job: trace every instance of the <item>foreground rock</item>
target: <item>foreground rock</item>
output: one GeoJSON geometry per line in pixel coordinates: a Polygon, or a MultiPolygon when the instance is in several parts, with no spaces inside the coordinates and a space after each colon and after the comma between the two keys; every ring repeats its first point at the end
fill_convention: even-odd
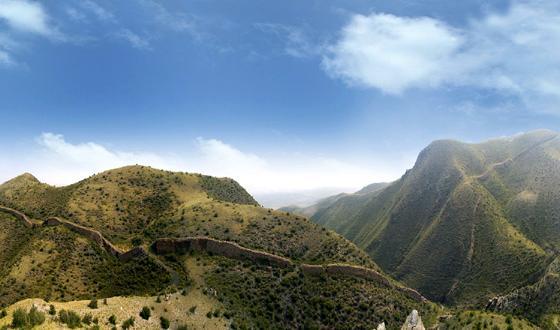
{"type": "Polygon", "coordinates": [[[401,330],[425,330],[424,326],[417,310],[413,310],[409,316],[407,318],[405,322],[401,328],[401,330]]]}

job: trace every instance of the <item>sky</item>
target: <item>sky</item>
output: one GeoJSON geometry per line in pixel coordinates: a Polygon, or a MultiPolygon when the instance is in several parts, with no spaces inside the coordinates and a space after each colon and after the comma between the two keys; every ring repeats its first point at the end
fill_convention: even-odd
{"type": "Polygon", "coordinates": [[[472,142],[543,128],[558,130],[560,125],[560,5],[557,0],[468,0],[459,2],[444,0],[309,0],[264,1],[232,0],[155,1],[66,0],[62,1],[0,0],[0,182],[29,171],[41,180],[54,185],[69,184],[94,173],[129,164],[141,164],[166,169],[232,177],[257,196],[315,191],[327,188],[352,191],[370,183],[395,180],[413,165],[418,152],[434,140],[446,138],[472,142]]]}

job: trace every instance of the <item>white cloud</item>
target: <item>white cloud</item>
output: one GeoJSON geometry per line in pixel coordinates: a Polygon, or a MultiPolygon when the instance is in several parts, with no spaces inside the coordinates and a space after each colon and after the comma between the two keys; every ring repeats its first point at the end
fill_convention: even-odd
{"type": "Polygon", "coordinates": [[[196,37],[200,37],[200,31],[198,31],[195,17],[182,12],[171,12],[159,2],[151,0],[141,0],[140,2],[150,13],[157,23],[167,28],[177,32],[188,32],[196,37]]]}
{"type": "Polygon", "coordinates": [[[284,49],[284,53],[293,57],[300,58],[307,58],[318,55],[321,51],[321,47],[311,42],[304,30],[298,27],[272,23],[255,23],[253,26],[257,29],[263,32],[274,36],[282,41],[284,49]]]}
{"type": "Polygon", "coordinates": [[[111,22],[115,22],[116,20],[112,12],[101,6],[93,1],[89,0],[81,0],[80,5],[85,9],[90,12],[98,19],[104,21],[111,22]]]}
{"type": "Polygon", "coordinates": [[[25,0],[0,0],[0,19],[4,20],[10,27],[16,30],[48,36],[53,36],[56,32],[48,25],[48,16],[41,5],[37,2],[25,0]]]}
{"type": "Polygon", "coordinates": [[[324,69],[331,75],[343,79],[349,83],[378,89],[388,93],[397,94],[412,88],[432,88],[444,86],[468,86],[494,90],[519,97],[530,108],[541,111],[559,112],[557,105],[560,100],[560,2],[553,0],[541,0],[531,1],[515,0],[505,12],[488,14],[482,18],[473,20],[460,30],[435,19],[423,17],[418,18],[404,17],[375,13],[368,16],[354,15],[348,25],[344,27],[338,40],[330,46],[323,58],[324,69]]]}
{"type": "Polygon", "coordinates": [[[401,175],[404,168],[394,168],[372,165],[355,166],[332,158],[299,154],[295,153],[265,157],[243,151],[219,140],[199,138],[194,140],[194,150],[185,150],[183,154],[165,154],[149,152],[131,152],[115,150],[93,142],[81,143],[71,143],[65,140],[63,136],[51,133],[44,133],[37,139],[36,150],[29,147],[24,156],[16,156],[9,152],[4,152],[0,154],[10,154],[10,158],[0,160],[0,181],[4,181],[24,172],[30,172],[46,183],[58,185],[69,184],[104,170],[134,164],[140,164],[168,170],[201,173],[220,177],[227,176],[236,180],[253,194],[304,191],[326,187],[339,187],[345,189],[359,188],[373,182],[393,180],[401,175]]]}
{"type": "Polygon", "coordinates": [[[156,167],[167,168],[176,166],[171,161],[154,154],[146,153],[123,152],[109,149],[99,144],[92,142],[73,144],[66,141],[63,136],[51,133],[44,133],[36,140],[41,149],[28,158],[26,162],[20,166],[30,166],[29,168],[21,170],[31,172],[48,183],[59,185],[72,183],[93,174],[112,168],[135,164],[148,164],[156,167]]]}
{"type": "Polygon", "coordinates": [[[326,70],[335,77],[340,77],[351,83],[377,88],[389,93],[398,93],[410,87],[433,86],[439,85],[445,77],[446,67],[452,64],[454,54],[463,43],[462,36],[441,22],[430,18],[407,18],[384,14],[373,14],[369,16],[355,15],[347,26],[343,29],[341,39],[329,49],[330,55],[325,57],[323,63],[326,70]]]}
{"type": "Polygon", "coordinates": [[[147,50],[151,49],[150,43],[147,39],[142,37],[128,29],[121,29],[121,30],[115,33],[114,35],[118,38],[123,39],[130,43],[133,47],[138,49],[147,50]]]}
{"type": "Polygon", "coordinates": [[[9,66],[13,66],[18,64],[14,57],[14,52],[21,47],[24,42],[26,35],[36,35],[59,41],[64,40],[64,35],[50,24],[50,19],[41,4],[35,1],[23,0],[0,0],[0,65],[9,66]]]}

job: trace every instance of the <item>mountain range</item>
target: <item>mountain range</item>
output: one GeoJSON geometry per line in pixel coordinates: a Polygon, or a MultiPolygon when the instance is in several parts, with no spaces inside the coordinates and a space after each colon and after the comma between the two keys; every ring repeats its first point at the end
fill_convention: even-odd
{"type": "Polygon", "coordinates": [[[560,135],[552,131],[541,130],[474,144],[448,140],[435,141],[421,152],[414,166],[395,182],[371,184],[355,193],[330,196],[308,207],[264,208],[235,180],[190,173],[164,171],[142,166],[129,166],[102,172],[68,186],[56,187],[42,183],[30,174],[22,174],[0,186],[0,330],[15,324],[18,315],[44,313],[42,328],[69,327],[67,313],[77,313],[78,325],[89,326],[93,318],[101,328],[136,326],[146,328],[277,329],[392,329],[421,327],[438,329],[535,328],[556,329],[560,324],[560,190],[560,135]]]}
{"type": "Polygon", "coordinates": [[[534,320],[544,322],[560,312],[557,258],[560,252],[560,135],[555,131],[539,130],[474,144],[450,140],[434,141],[420,153],[414,166],[399,179],[382,188],[353,194],[332,196],[304,209],[291,208],[290,211],[308,216],[315,222],[339,233],[352,241],[369,254],[382,269],[433,300],[453,306],[472,306],[485,307],[490,299],[489,308],[529,316],[534,320]]]}

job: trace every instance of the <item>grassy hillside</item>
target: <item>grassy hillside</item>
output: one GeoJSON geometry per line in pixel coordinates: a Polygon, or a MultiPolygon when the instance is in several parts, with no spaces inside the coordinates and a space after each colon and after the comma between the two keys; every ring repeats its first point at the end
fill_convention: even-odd
{"type": "MultiPolygon", "coordinates": [[[[360,265],[380,270],[367,254],[339,235],[325,229],[300,216],[262,208],[234,180],[211,178],[196,174],[174,173],[137,166],[131,166],[101,173],[66,187],[54,187],[43,184],[27,173],[0,186],[0,204],[23,211],[39,221],[53,215],[96,230],[124,251],[140,244],[147,249],[158,238],[201,236],[236,242],[242,246],[290,258],[296,264],[288,269],[260,265],[249,261],[243,262],[205,254],[156,256],[152,253],[126,262],[112,256],[91,240],[62,226],[36,226],[29,229],[13,216],[0,213],[0,241],[4,252],[0,256],[0,304],[8,305],[29,297],[61,302],[61,306],[74,306],[77,300],[100,299],[118,296],[152,296],[177,291],[194,295],[192,302],[204,307],[204,319],[220,319],[221,325],[242,328],[269,327],[273,328],[298,327],[332,327],[341,321],[367,328],[369,323],[384,320],[396,329],[413,307],[420,310],[428,322],[435,322],[437,312],[431,303],[418,301],[382,282],[337,275],[303,275],[297,265],[302,262],[311,264],[342,263],[360,265]]],[[[184,319],[185,314],[175,320],[175,327],[184,322],[195,327],[211,323],[184,319]]],[[[122,301],[138,307],[135,297],[122,301]]],[[[47,318],[46,323],[56,327],[57,319],[47,318]]],[[[194,306],[183,306],[183,312],[194,306]]]]}
{"type": "Polygon", "coordinates": [[[176,173],[139,166],[130,166],[101,173],[69,186],[57,188],[40,183],[30,175],[20,176],[0,186],[0,203],[21,210],[38,219],[43,219],[48,216],[61,216],[73,222],[98,230],[113,243],[126,248],[150,242],[159,237],[175,237],[200,235],[235,241],[245,246],[260,249],[294,259],[309,262],[346,262],[374,266],[368,256],[343,238],[312,223],[302,217],[260,207],[244,189],[231,179],[220,179],[196,174],[176,173]]]}
{"type": "Polygon", "coordinates": [[[494,298],[489,304],[489,309],[505,313],[510,313],[522,315],[541,324],[546,328],[553,329],[560,327],[560,258],[556,258],[550,265],[543,276],[536,283],[516,290],[504,296],[494,298]]]}
{"type": "Polygon", "coordinates": [[[381,267],[434,300],[463,305],[484,305],[488,299],[535,282],[543,273],[554,254],[560,252],[560,209],[560,139],[556,132],[542,130],[476,144],[470,144],[446,140],[434,142],[421,152],[414,167],[385,189],[356,196],[345,196],[312,217],[313,221],[335,230],[365,249],[381,267]]]}
{"type": "Polygon", "coordinates": [[[38,297],[63,301],[133,294],[156,293],[171,284],[171,278],[167,271],[148,258],[141,258],[128,262],[120,262],[108,255],[96,244],[62,227],[47,227],[34,230],[27,228],[14,218],[0,212],[0,236],[2,244],[2,253],[0,257],[0,307],[25,298],[38,297]]]}

